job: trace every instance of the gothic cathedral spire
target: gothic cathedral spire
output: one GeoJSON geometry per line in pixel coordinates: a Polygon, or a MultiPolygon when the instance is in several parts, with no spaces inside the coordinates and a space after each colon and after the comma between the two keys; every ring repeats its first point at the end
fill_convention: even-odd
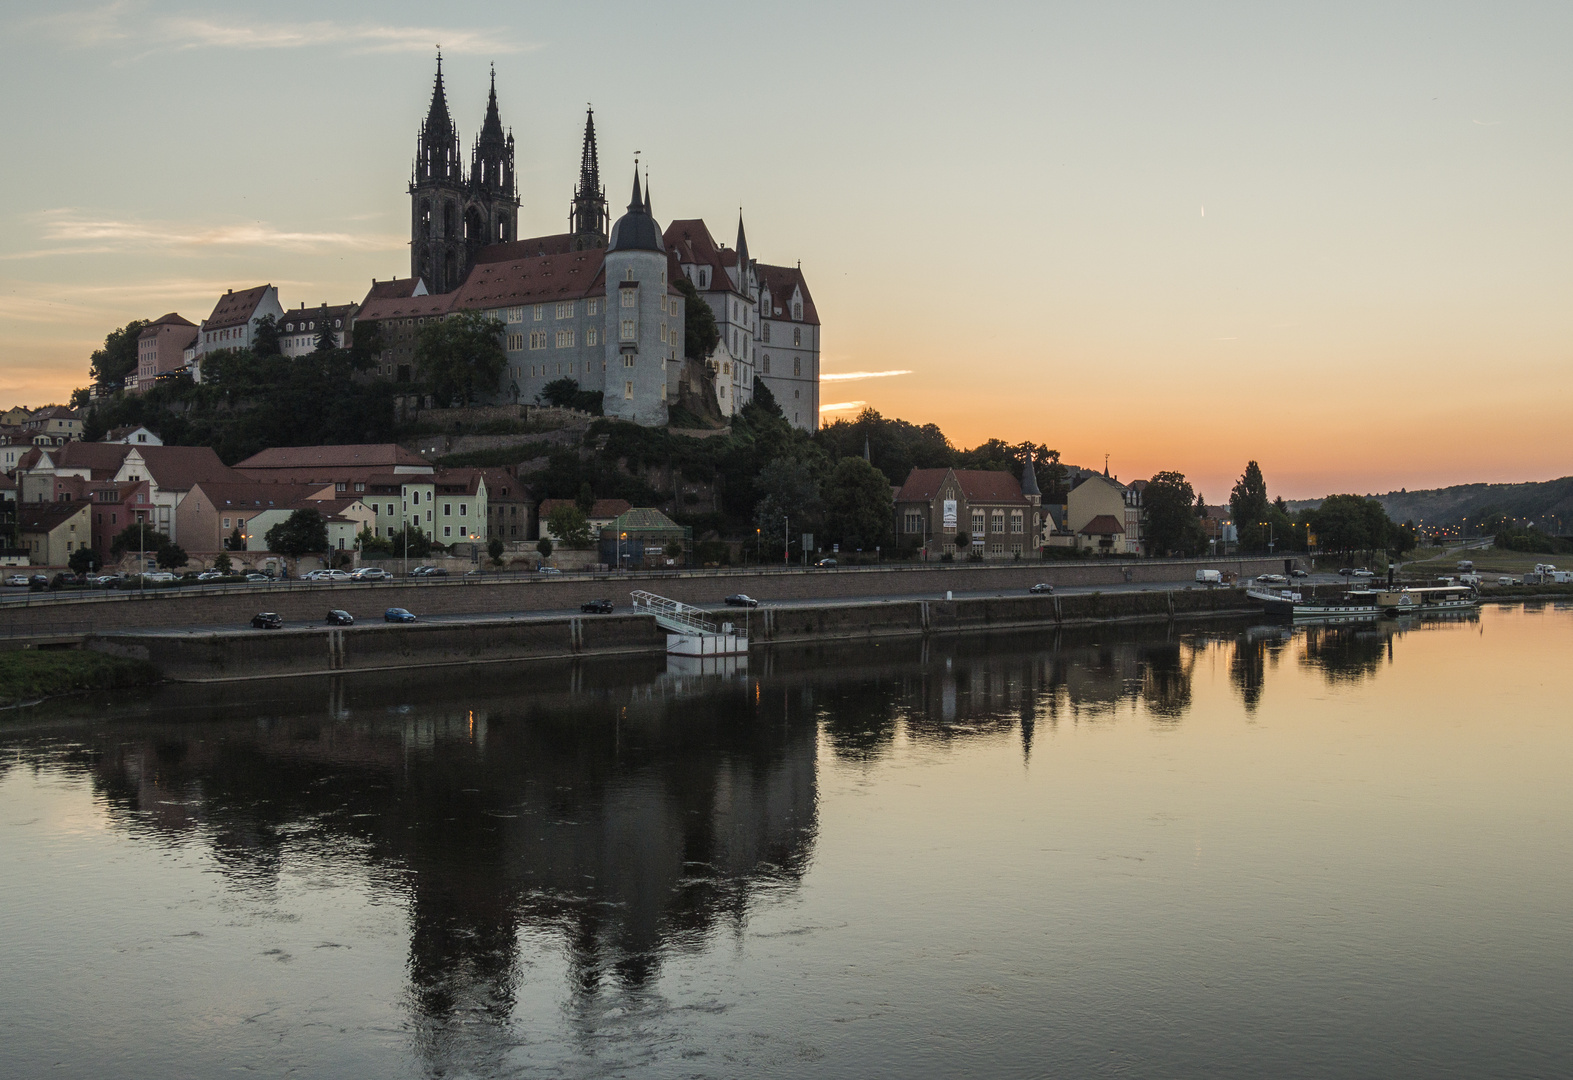
{"type": "Polygon", "coordinates": [[[581,175],[572,200],[570,222],[574,251],[605,247],[609,220],[604,189],[600,184],[597,146],[592,107],[587,112],[581,163],[581,175]]]}

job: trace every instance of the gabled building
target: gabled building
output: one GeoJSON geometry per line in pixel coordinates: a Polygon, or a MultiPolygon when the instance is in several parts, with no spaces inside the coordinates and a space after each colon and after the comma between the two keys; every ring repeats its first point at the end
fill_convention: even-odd
{"type": "Polygon", "coordinates": [[[34,445],[49,445],[58,446],[81,437],[82,423],[76,411],[66,406],[50,405],[33,412],[21,426],[24,431],[32,437],[34,445]]]}
{"type": "Polygon", "coordinates": [[[195,345],[199,334],[197,326],[177,313],[171,312],[146,325],[138,335],[138,365],[135,372],[127,376],[125,390],[140,393],[151,388],[160,376],[169,375],[185,369],[187,350],[195,345]]]}
{"type": "Polygon", "coordinates": [[[759,307],[758,376],[769,388],[788,420],[804,430],[817,430],[819,421],[820,323],[801,268],[757,264],[755,268],[759,284],[759,307]]]}
{"type": "Polygon", "coordinates": [[[116,427],[109,430],[100,441],[104,443],[125,444],[153,446],[163,446],[162,441],[159,436],[144,426],[138,425],[116,427]]]}
{"type": "Polygon", "coordinates": [[[333,348],[348,348],[352,340],[353,326],[359,305],[353,303],[331,306],[324,304],[308,311],[303,302],[300,308],[286,311],[277,323],[280,353],[294,358],[315,352],[324,327],[332,334],[333,348]]]}
{"type": "MultiPolygon", "coordinates": [[[[604,530],[612,527],[617,518],[633,509],[628,501],[620,499],[596,499],[586,516],[592,537],[599,537],[604,530]]],[[[555,543],[560,543],[562,539],[550,530],[548,519],[555,510],[563,506],[576,505],[576,499],[548,499],[542,501],[538,508],[539,536],[549,539],[555,543]]]]}
{"type": "Polygon", "coordinates": [[[284,313],[279,301],[276,287],[268,284],[235,292],[230,290],[218,300],[210,316],[201,323],[194,351],[196,363],[193,377],[200,382],[200,360],[209,353],[224,349],[250,348],[254,341],[256,328],[263,318],[271,315],[277,323],[284,313]]]}
{"type": "Polygon", "coordinates": [[[485,482],[487,518],[487,537],[503,539],[506,543],[527,540],[531,532],[530,494],[523,484],[507,470],[498,468],[483,468],[476,470],[485,482]]]}
{"type": "Polygon", "coordinates": [[[1008,471],[937,469],[914,469],[895,496],[896,527],[902,543],[919,547],[927,555],[975,556],[986,560],[1022,558],[1037,553],[1037,519],[1041,511],[1035,476],[1030,483],[1031,493],[1024,492],[1022,483],[1008,471]]]}
{"type": "Polygon", "coordinates": [[[1116,479],[1096,472],[1084,472],[1072,487],[1067,498],[1065,527],[1076,540],[1076,547],[1108,555],[1140,554],[1140,492],[1134,494],[1116,479]],[[1136,514],[1134,536],[1128,525],[1128,514],[1136,514]]]}
{"type": "Polygon", "coordinates": [[[65,503],[24,504],[18,507],[18,528],[22,547],[27,548],[30,563],[35,566],[64,567],[74,551],[91,546],[91,522],[88,503],[83,502],[65,503]]]}

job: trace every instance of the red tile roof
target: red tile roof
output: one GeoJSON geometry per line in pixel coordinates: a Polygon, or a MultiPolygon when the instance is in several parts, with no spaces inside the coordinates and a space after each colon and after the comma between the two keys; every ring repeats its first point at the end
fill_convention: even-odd
{"type": "Polygon", "coordinates": [[[220,298],[211,315],[203,322],[202,327],[209,330],[243,325],[249,321],[271,286],[265,285],[236,292],[230,291],[220,298]]]}
{"type": "Polygon", "coordinates": [[[1124,533],[1123,525],[1113,515],[1103,514],[1093,518],[1079,530],[1079,534],[1093,536],[1105,536],[1124,533]]]}
{"type": "Polygon", "coordinates": [[[523,239],[489,245],[480,249],[475,257],[475,265],[497,262],[507,262],[522,258],[569,254],[573,251],[574,236],[570,232],[523,239]]]}
{"type": "Polygon", "coordinates": [[[772,297],[772,307],[779,306],[780,312],[760,313],[772,319],[801,322],[819,326],[817,312],[800,268],[794,267],[779,267],[756,262],[755,269],[762,288],[768,287],[772,297]],[[790,302],[794,287],[800,290],[803,306],[803,319],[793,321],[790,302]]]}
{"type": "Polygon", "coordinates": [[[396,299],[409,298],[413,296],[420,279],[413,278],[395,279],[379,282],[374,279],[371,287],[366,296],[368,302],[374,299],[396,299]]]}
{"type": "Polygon", "coordinates": [[[51,530],[78,514],[88,511],[91,504],[84,501],[56,502],[43,502],[21,503],[16,514],[20,528],[25,531],[51,530]]]}
{"type": "Polygon", "coordinates": [[[192,488],[193,493],[199,490],[217,509],[261,509],[292,506],[310,494],[320,489],[322,485],[273,483],[251,480],[235,481],[199,481],[192,488]]]}
{"type": "Polygon", "coordinates": [[[201,481],[237,481],[245,479],[222,462],[211,446],[179,446],[126,445],[124,449],[134,451],[142,457],[149,475],[162,490],[189,491],[192,486],[201,481]]]}
{"type": "Polygon", "coordinates": [[[717,291],[738,292],[726,270],[727,266],[736,264],[736,254],[715,241],[703,219],[679,219],[671,222],[663,235],[663,242],[678,263],[697,266],[701,265],[711,267],[709,281],[703,291],[717,291]]]}
{"type": "Polygon", "coordinates": [[[254,471],[328,467],[365,468],[376,467],[415,466],[431,468],[426,460],[396,444],[347,444],[343,445],[268,448],[237,464],[235,468],[242,471],[254,471]]]}
{"type": "Polygon", "coordinates": [[[1012,503],[1026,505],[1027,501],[1022,493],[1019,480],[1010,472],[982,470],[914,469],[898,492],[897,502],[928,502],[934,499],[947,475],[954,475],[964,499],[969,503],[1012,503]]]}
{"type": "Polygon", "coordinates": [[[446,314],[452,305],[455,293],[389,298],[373,298],[369,296],[355,317],[357,322],[412,317],[425,317],[446,314]]]}
{"type": "Polygon", "coordinates": [[[481,468],[476,471],[485,478],[489,503],[508,502],[527,502],[528,494],[524,484],[506,470],[499,468],[481,468]]]}
{"type": "Polygon", "coordinates": [[[480,263],[472,269],[464,284],[453,296],[452,309],[457,310],[494,308],[585,297],[604,293],[603,267],[605,251],[598,249],[586,251],[480,263]]]}
{"type": "Polygon", "coordinates": [[[147,324],[139,334],[139,338],[150,336],[155,336],[164,329],[187,328],[196,329],[196,325],[178,314],[171,312],[147,324]]]}

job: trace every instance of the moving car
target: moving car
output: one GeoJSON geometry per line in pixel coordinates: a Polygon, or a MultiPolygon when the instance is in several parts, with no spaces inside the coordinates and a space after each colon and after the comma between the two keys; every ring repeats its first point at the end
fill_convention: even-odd
{"type": "Polygon", "coordinates": [[[585,603],[581,607],[581,611],[585,613],[604,614],[611,614],[614,610],[614,605],[610,600],[604,599],[596,599],[585,603]]]}
{"type": "Polygon", "coordinates": [[[303,580],[319,582],[346,582],[351,580],[350,575],[342,570],[332,569],[321,569],[310,572],[303,576],[303,580]]]}
{"type": "Polygon", "coordinates": [[[1308,577],[1308,571],[1298,568],[1290,570],[1290,577],[1298,579],[1308,577]]]}
{"type": "Polygon", "coordinates": [[[833,558],[824,558],[813,564],[817,567],[822,568],[834,568],[838,566],[837,560],[833,558]]]}
{"type": "Polygon", "coordinates": [[[760,602],[756,599],[740,593],[727,596],[725,599],[725,603],[730,606],[753,608],[757,607],[760,602]]]}
{"type": "MultiPolygon", "coordinates": [[[[48,586],[49,582],[48,575],[39,573],[31,575],[28,582],[31,587],[37,587],[42,588],[48,586]]],[[[170,575],[171,581],[174,575],[170,575]]]]}
{"type": "Polygon", "coordinates": [[[1039,583],[1032,586],[1029,591],[1036,594],[1054,594],[1054,585],[1047,583],[1039,583]]]}
{"type": "Polygon", "coordinates": [[[143,581],[150,583],[169,583],[178,580],[176,575],[170,572],[164,571],[156,571],[143,574],[143,581]]]}
{"type": "Polygon", "coordinates": [[[210,569],[202,572],[196,575],[196,579],[198,582],[220,580],[227,575],[217,570],[210,569]]]}
{"type": "Polygon", "coordinates": [[[90,584],[95,587],[106,588],[114,587],[121,580],[119,574],[101,574],[90,579],[90,584]]]}
{"type": "Polygon", "coordinates": [[[1283,575],[1270,573],[1257,575],[1255,579],[1257,584],[1268,584],[1277,585],[1288,584],[1288,579],[1283,575]]]}
{"type": "Polygon", "coordinates": [[[1365,568],[1357,568],[1352,571],[1351,578],[1372,578],[1375,576],[1373,572],[1365,568]]]}
{"type": "Polygon", "coordinates": [[[543,574],[548,574],[552,575],[561,574],[560,570],[554,567],[546,566],[542,565],[542,566],[537,567],[537,572],[543,574]]]}
{"type": "Polygon", "coordinates": [[[332,609],[326,614],[325,622],[331,625],[347,626],[354,624],[354,617],[349,613],[341,609],[332,609]]]}
{"type": "Polygon", "coordinates": [[[448,576],[448,571],[444,568],[434,566],[429,564],[417,566],[409,572],[409,577],[444,577],[448,576]]]}
{"type": "Polygon", "coordinates": [[[6,577],[4,583],[8,586],[14,586],[25,587],[29,585],[29,577],[24,574],[14,574],[6,577]]]}
{"type": "Polygon", "coordinates": [[[349,575],[350,579],[357,582],[394,580],[394,576],[386,570],[378,567],[362,567],[349,575]]]}
{"type": "Polygon", "coordinates": [[[386,610],[384,618],[386,622],[407,623],[412,623],[417,621],[416,616],[405,608],[399,607],[391,607],[386,610]]]}
{"type": "Polygon", "coordinates": [[[268,583],[273,581],[273,578],[265,574],[258,572],[250,572],[245,575],[245,580],[249,583],[268,583]]]}
{"type": "Polygon", "coordinates": [[[262,612],[253,616],[251,620],[251,627],[259,629],[277,629],[282,628],[282,620],[278,614],[270,612],[262,612]]]}

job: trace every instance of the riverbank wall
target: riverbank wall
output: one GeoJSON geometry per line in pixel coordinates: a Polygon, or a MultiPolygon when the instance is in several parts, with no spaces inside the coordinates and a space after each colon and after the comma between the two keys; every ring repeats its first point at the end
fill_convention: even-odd
{"type": "Polygon", "coordinates": [[[588,600],[606,598],[622,607],[633,589],[644,589],[688,604],[718,604],[729,594],[742,592],[767,601],[846,600],[993,591],[1020,593],[1039,581],[1062,587],[1130,584],[1175,587],[1194,581],[1197,568],[1231,570],[1244,578],[1283,569],[1283,559],[1225,559],[1058,562],[1028,561],[993,564],[896,564],[828,570],[770,569],[567,575],[490,574],[423,581],[331,585],[298,582],[119,592],[38,593],[0,603],[0,642],[43,640],[115,631],[229,626],[242,629],[258,611],[275,611],[288,624],[320,621],[330,607],[347,609],[359,619],[380,618],[386,607],[405,607],[420,616],[516,614],[577,609],[588,600]]]}
{"type": "MultiPolygon", "coordinates": [[[[667,636],[649,615],[626,614],[605,616],[487,617],[446,623],[386,624],[256,631],[102,633],[87,637],[85,648],[152,663],[166,680],[207,682],[624,655],[663,655],[667,636]]],[[[1247,614],[1256,608],[1240,589],[1187,590],[973,598],[953,600],[904,600],[757,609],[731,616],[739,630],[747,627],[754,651],[787,644],[870,640],[982,631],[1039,630],[1118,623],[1160,622],[1247,614]]]]}

